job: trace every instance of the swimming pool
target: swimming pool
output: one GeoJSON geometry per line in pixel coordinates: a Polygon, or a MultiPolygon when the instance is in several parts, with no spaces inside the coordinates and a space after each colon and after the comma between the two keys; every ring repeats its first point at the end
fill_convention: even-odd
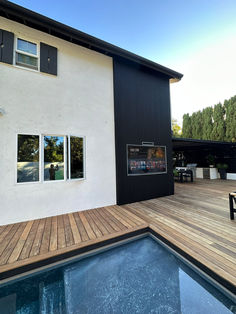
{"type": "Polygon", "coordinates": [[[168,313],[175,314],[180,313],[187,314],[202,313],[213,314],[235,313],[236,304],[213,286],[202,278],[194,271],[165,248],[150,237],[144,237],[70,264],[58,267],[52,270],[46,271],[16,282],[10,283],[0,288],[0,313],[31,313],[90,313],[94,314],[99,313],[168,313]]]}

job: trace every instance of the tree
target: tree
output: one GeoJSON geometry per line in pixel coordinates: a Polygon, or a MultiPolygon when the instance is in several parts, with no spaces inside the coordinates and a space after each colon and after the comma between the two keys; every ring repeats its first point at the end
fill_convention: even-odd
{"type": "Polygon", "coordinates": [[[185,138],[192,138],[192,130],[191,117],[188,113],[183,115],[182,133],[182,137],[185,138]]]}
{"type": "Polygon", "coordinates": [[[181,135],[182,131],[180,126],[178,124],[177,119],[172,119],[172,133],[173,137],[181,137],[181,135]]]}
{"type": "Polygon", "coordinates": [[[216,104],[213,108],[211,106],[206,108],[201,111],[195,112],[190,116],[189,114],[184,114],[183,119],[182,136],[185,138],[191,138],[208,140],[225,141],[236,142],[236,95],[227,100],[225,100],[223,105],[220,103],[216,104]]]}
{"type": "Polygon", "coordinates": [[[197,139],[202,139],[203,136],[202,131],[202,127],[203,121],[202,116],[202,112],[200,111],[196,111],[198,112],[193,113],[191,117],[192,127],[192,138],[197,139]]]}
{"type": "Polygon", "coordinates": [[[236,142],[236,97],[232,97],[230,101],[226,104],[226,115],[225,126],[226,130],[225,135],[225,140],[228,141],[236,142]]]}
{"type": "Polygon", "coordinates": [[[213,109],[212,107],[208,107],[204,109],[203,108],[202,115],[202,139],[205,140],[210,140],[212,139],[213,123],[213,109]]]}
{"type": "Polygon", "coordinates": [[[225,139],[225,130],[226,132],[225,123],[225,109],[221,103],[218,103],[218,104],[214,106],[213,115],[213,126],[212,135],[212,139],[218,141],[224,141],[225,139]]]}

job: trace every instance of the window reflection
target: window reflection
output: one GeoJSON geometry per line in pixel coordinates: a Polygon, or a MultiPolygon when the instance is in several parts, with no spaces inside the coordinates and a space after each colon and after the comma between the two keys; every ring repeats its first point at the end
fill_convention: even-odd
{"type": "Polygon", "coordinates": [[[19,134],[18,136],[17,159],[17,182],[30,182],[39,181],[39,136],[33,135],[25,135],[19,134]]]}
{"type": "Polygon", "coordinates": [[[44,136],[44,181],[59,180],[64,180],[64,137],[56,136],[44,136]]]}
{"type": "Polygon", "coordinates": [[[34,43],[32,43],[28,41],[26,41],[22,39],[18,39],[17,42],[17,49],[22,51],[36,55],[37,55],[37,45],[34,43]]]}
{"type": "Polygon", "coordinates": [[[83,138],[72,136],[70,138],[70,159],[71,179],[75,179],[82,178],[84,177],[83,168],[83,138]]]}

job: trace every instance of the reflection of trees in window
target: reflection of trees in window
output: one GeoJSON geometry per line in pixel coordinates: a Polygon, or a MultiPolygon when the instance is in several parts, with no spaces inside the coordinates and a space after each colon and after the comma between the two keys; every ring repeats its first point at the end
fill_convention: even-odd
{"type": "Polygon", "coordinates": [[[44,180],[48,181],[53,180],[63,180],[64,178],[64,137],[56,136],[45,136],[44,139],[44,180]]]}
{"type": "Polygon", "coordinates": [[[38,162],[39,160],[39,136],[29,135],[18,135],[18,162],[28,162],[33,161],[38,162]]]}
{"type": "Polygon", "coordinates": [[[63,137],[51,136],[45,136],[44,139],[44,161],[47,162],[63,162],[64,160],[63,156],[64,152],[64,146],[63,148],[64,143],[64,139],[63,137]]]}
{"type": "Polygon", "coordinates": [[[70,147],[71,167],[71,179],[82,178],[83,178],[83,138],[82,138],[71,136],[70,139],[70,147]]]}
{"type": "Polygon", "coordinates": [[[39,136],[33,135],[23,135],[19,134],[18,136],[17,159],[17,182],[28,182],[39,181],[39,136]]]}

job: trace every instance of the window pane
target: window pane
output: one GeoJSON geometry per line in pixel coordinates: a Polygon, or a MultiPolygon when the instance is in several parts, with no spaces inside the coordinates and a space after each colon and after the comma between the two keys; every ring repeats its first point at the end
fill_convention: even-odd
{"type": "Polygon", "coordinates": [[[75,179],[82,178],[84,177],[83,168],[83,138],[82,138],[71,136],[70,139],[70,145],[71,165],[71,179],[75,179]]]}
{"type": "Polygon", "coordinates": [[[17,158],[17,182],[30,182],[39,181],[39,136],[31,135],[20,135],[19,133],[18,137],[17,158]]]}
{"type": "Polygon", "coordinates": [[[35,69],[39,68],[38,67],[38,60],[37,58],[26,55],[20,53],[16,53],[16,64],[28,67],[35,69]]]}
{"type": "Polygon", "coordinates": [[[63,180],[64,178],[64,137],[54,136],[45,136],[44,139],[44,179],[45,181],[56,180],[63,180]]]}
{"type": "Polygon", "coordinates": [[[33,43],[20,39],[18,39],[17,42],[17,49],[22,51],[36,55],[37,55],[37,45],[33,43]]]}

